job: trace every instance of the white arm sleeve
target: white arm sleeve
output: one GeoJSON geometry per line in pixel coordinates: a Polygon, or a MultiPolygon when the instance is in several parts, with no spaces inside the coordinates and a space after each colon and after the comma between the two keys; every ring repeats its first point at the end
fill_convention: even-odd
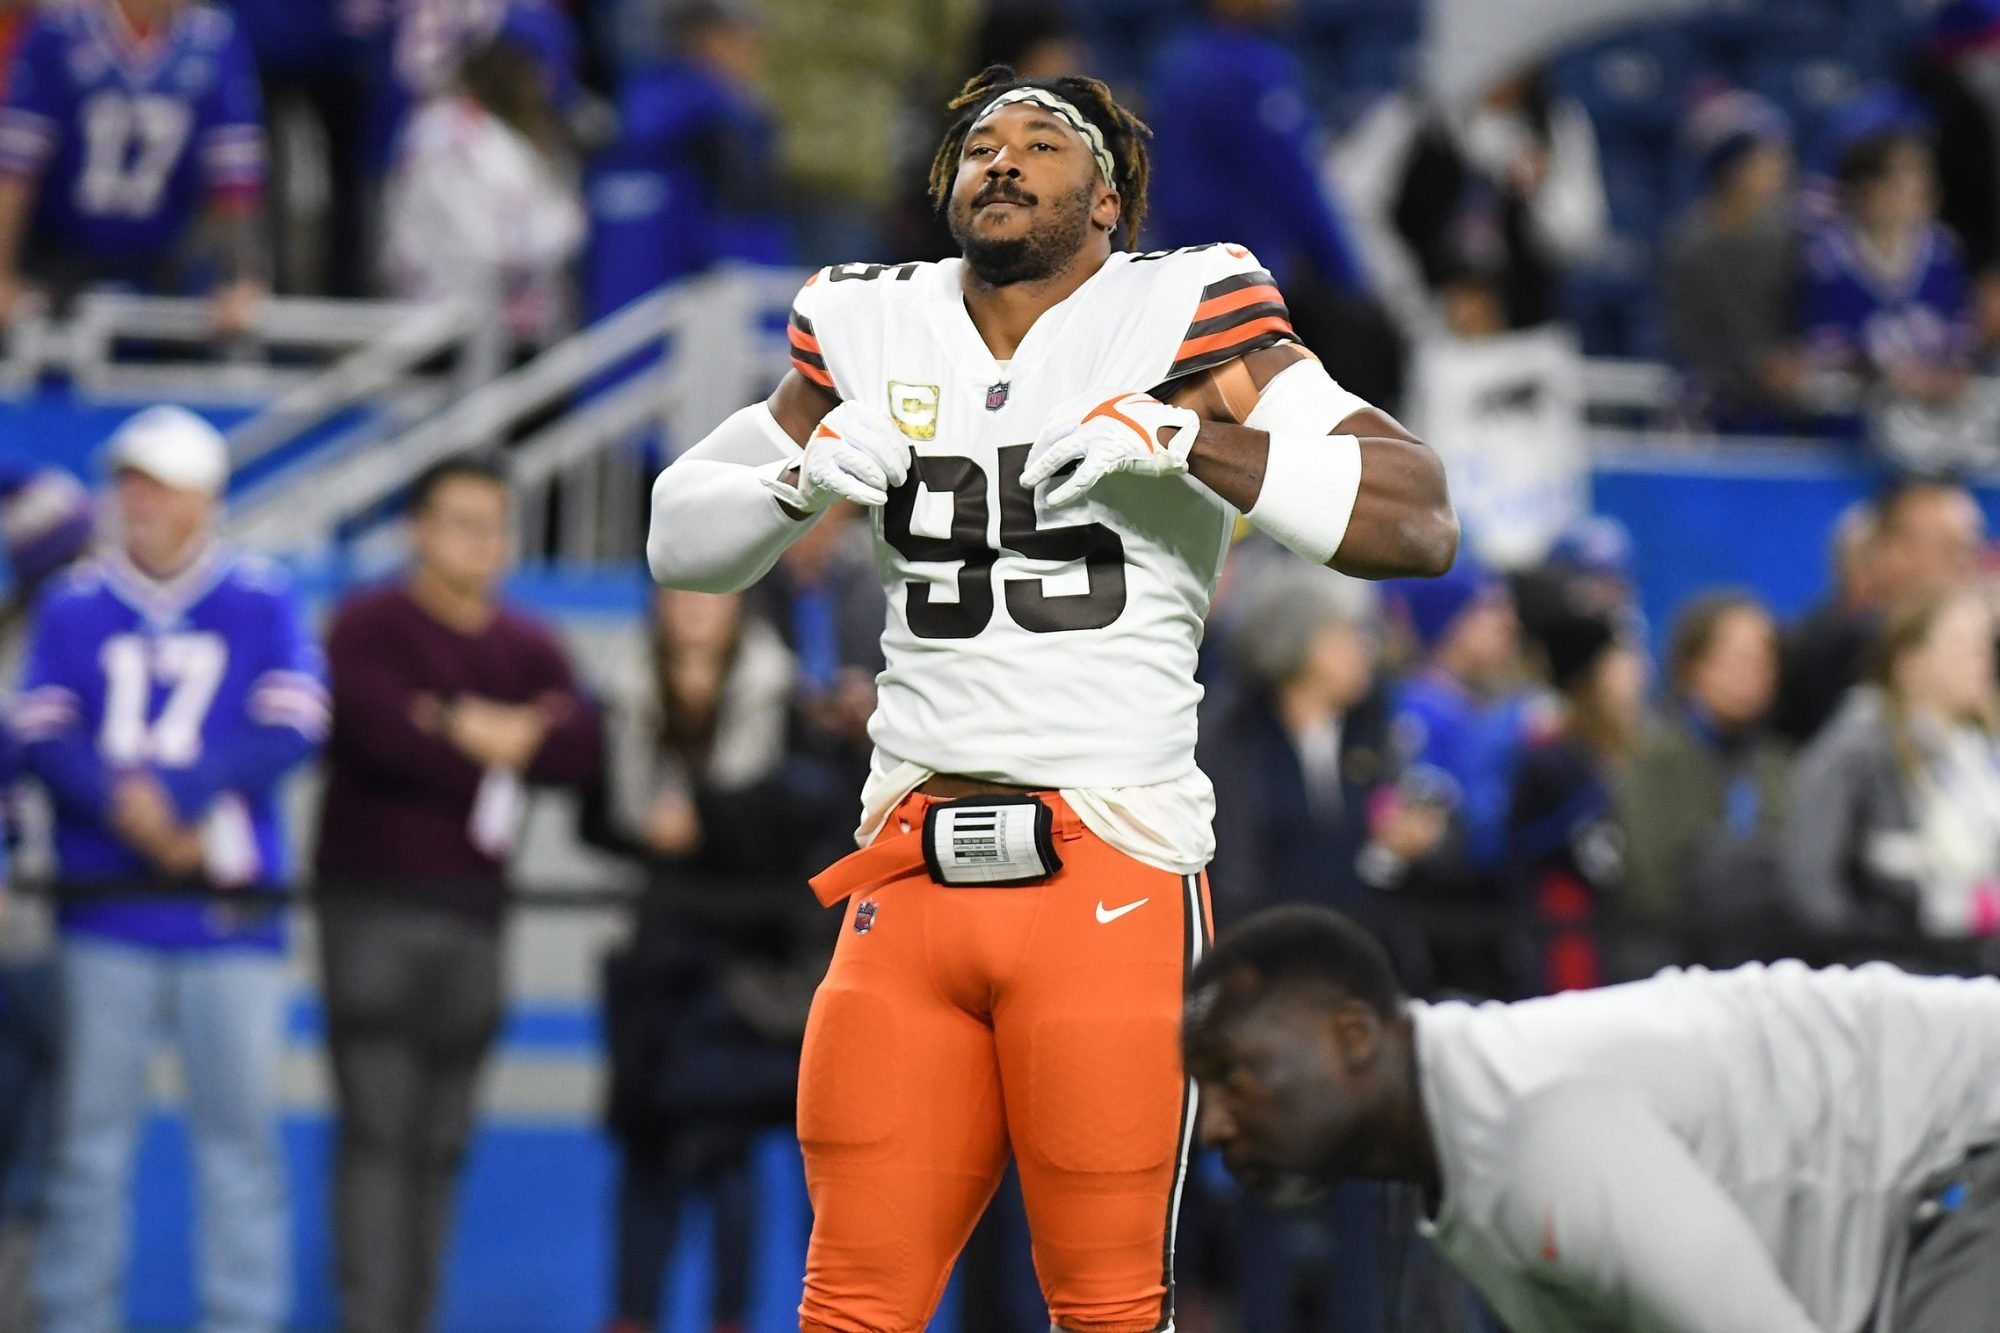
{"type": "Polygon", "coordinates": [[[660,474],[654,483],[647,555],[653,578],[662,585],[692,591],[730,594],[747,588],[769,571],[786,548],[812,527],[819,515],[801,522],[787,514],[765,482],[776,479],[803,452],[778,424],[765,403],[740,409],[660,474]]]}
{"type": "Polygon", "coordinates": [[[1641,1333],[1821,1333],[1781,1276],[1750,1221],[1657,1114],[1633,1096],[1606,1090],[1573,1087],[1544,1095],[1522,1108],[1497,1219],[1508,1251],[1523,1265],[1523,1276],[1553,1292],[1572,1292],[1619,1311],[1619,1326],[1641,1333]]]}
{"type": "Polygon", "coordinates": [[[1371,405],[1335,382],[1315,358],[1288,366],[1267,384],[1243,424],[1269,434],[1266,470],[1258,501],[1244,517],[1289,549],[1319,564],[1327,564],[1339,550],[1358,497],[1362,465],[1359,443],[1355,436],[1330,434],[1351,415],[1371,405]]]}

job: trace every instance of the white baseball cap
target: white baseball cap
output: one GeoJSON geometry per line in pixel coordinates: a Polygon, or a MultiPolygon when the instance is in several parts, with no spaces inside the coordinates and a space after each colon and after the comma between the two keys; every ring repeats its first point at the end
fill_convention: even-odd
{"type": "Polygon", "coordinates": [[[114,473],[127,470],[138,471],[171,488],[219,496],[226,487],[230,470],[227,443],[211,423],[178,406],[164,405],[145,410],[122,425],[108,444],[107,468],[114,473]]]}

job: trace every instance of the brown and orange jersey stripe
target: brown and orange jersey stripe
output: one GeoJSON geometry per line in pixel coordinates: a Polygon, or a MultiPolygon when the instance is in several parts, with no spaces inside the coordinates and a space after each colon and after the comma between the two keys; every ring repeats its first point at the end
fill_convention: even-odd
{"type": "Polygon", "coordinates": [[[794,308],[790,315],[788,330],[792,365],[804,377],[823,388],[832,389],[834,385],[811,321],[794,308]]]}
{"type": "Polygon", "coordinates": [[[1296,339],[1282,295],[1268,271],[1258,270],[1234,275],[1205,287],[1192,323],[1177,352],[1167,379],[1177,379],[1226,363],[1253,351],[1296,339]]]}

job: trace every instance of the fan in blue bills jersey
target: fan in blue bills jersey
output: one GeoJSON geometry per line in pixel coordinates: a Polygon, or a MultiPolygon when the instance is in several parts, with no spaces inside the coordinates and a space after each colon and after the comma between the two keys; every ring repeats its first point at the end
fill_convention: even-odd
{"type": "Polygon", "coordinates": [[[1937,220],[1935,167],[1927,127],[1915,109],[1892,95],[1870,94],[1840,113],[1835,166],[1839,206],[1809,236],[1801,313],[1806,336],[1822,362],[1888,381],[1897,388],[1923,397],[1925,375],[1962,375],[1969,366],[1973,345],[1968,279],[1958,240],[1937,220]]]}
{"type": "Polygon", "coordinates": [[[1871,444],[1897,466],[1924,472],[1948,470],[1987,458],[2000,418],[2000,400],[1970,382],[1975,341],[1969,280],[1958,241],[1936,218],[1936,174],[1927,127],[1906,104],[1891,96],[1867,95],[1844,113],[1836,166],[1839,208],[1809,242],[1802,299],[1804,329],[1811,352],[1820,365],[1857,374],[1867,390],[1864,431],[1871,444]]]}
{"type": "Polygon", "coordinates": [[[1861,236],[1843,219],[1824,226],[1813,239],[1808,255],[1804,311],[1808,338],[1816,352],[1844,368],[1872,375],[1925,368],[1960,372],[1969,366],[1973,343],[1968,280],[1957,242],[1941,225],[1933,224],[1913,236],[1913,247],[1900,273],[1886,274],[1866,252],[1861,236]]]}
{"type": "MultiPolygon", "coordinates": [[[[60,879],[70,886],[153,881],[190,870],[219,888],[280,884],[289,871],[276,790],[283,775],[314,752],[326,736],[329,708],[321,651],[306,625],[287,577],[267,560],[238,554],[204,537],[205,543],[170,575],[151,574],[138,562],[136,544],[84,562],[53,581],[35,607],[28,654],[9,721],[25,769],[47,788],[55,811],[55,840],[60,879]],[[176,822],[199,834],[198,866],[164,869],[120,824],[121,788],[133,780],[158,785],[176,822]]],[[[64,929],[166,949],[279,941],[279,924],[262,916],[247,925],[185,901],[128,899],[74,902],[63,911],[64,929]]],[[[189,491],[212,483],[183,464],[136,452],[113,460],[121,472],[163,473],[166,484],[189,491]]],[[[193,418],[175,409],[154,409],[120,435],[140,441],[194,432],[193,418]]],[[[133,500],[120,494],[129,525],[133,500]]]]}
{"type": "MultiPolygon", "coordinates": [[[[265,183],[265,144],[257,76],[247,43],[230,14],[209,4],[172,0],[90,0],[44,13],[35,20],[15,57],[0,118],[0,281],[26,266],[73,281],[110,278],[153,283],[168,269],[207,206],[240,218],[253,213],[265,183]],[[20,235],[19,213],[33,208],[27,236],[20,235]]],[[[240,270],[251,262],[237,254],[228,258],[240,270]]]]}

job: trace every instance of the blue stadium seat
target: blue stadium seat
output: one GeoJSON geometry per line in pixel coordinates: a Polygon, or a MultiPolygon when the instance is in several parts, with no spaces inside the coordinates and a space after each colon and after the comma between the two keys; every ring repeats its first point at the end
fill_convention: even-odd
{"type": "Polygon", "coordinates": [[[1663,216],[1666,191],[1657,160],[1653,155],[1632,151],[1606,151],[1601,148],[1606,195],[1614,228],[1622,234],[1638,238],[1649,244],[1656,240],[1665,222],[1663,216]]]}
{"type": "Polygon", "coordinates": [[[1812,51],[1779,50],[1749,63],[1743,75],[1742,85],[1771,99],[1791,116],[1801,143],[1810,143],[1831,112],[1863,90],[1871,80],[1871,72],[1855,65],[1841,50],[1812,51]]]}
{"type": "Polygon", "coordinates": [[[1857,51],[1875,51],[1891,57],[1899,63],[1905,53],[1922,37],[1937,0],[1851,0],[1847,27],[1857,51]]]}
{"type": "Polygon", "coordinates": [[[1300,20],[1307,30],[1338,27],[1351,22],[1388,20],[1396,22],[1414,35],[1421,25],[1424,6],[1419,0],[1303,0],[1300,9],[1300,20]]]}
{"type": "Polygon", "coordinates": [[[1700,68],[1694,48],[1683,31],[1665,24],[1626,31],[1613,38],[1578,50],[1555,61],[1553,73],[1556,89],[1577,99],[1589,111],[1601,137],[1609,139],[1658,139],[1675,135],[1683,117],[1689,89],[1700,68]]]}
{"type": "Polygon", "coordinates": [[[1685,29],[1706,57],[1727,68],[1775,43],[1828,34],[1837,35],[1846,30],[1849,21],[1841,0],[1721,0],[1684,20],[1685,29]]]}
{"type": "Polygon", "coordinates": [[[1572,273],[1564,283],[1563,304],[1566,313],[1575,325],[1587,356],[1638,357],[1656,354],[1658,346],[1657,321],[1651,310],[1655,300],[1650,253],[1642,248],[1614,258],[1611,262],[1572,273]]]}

